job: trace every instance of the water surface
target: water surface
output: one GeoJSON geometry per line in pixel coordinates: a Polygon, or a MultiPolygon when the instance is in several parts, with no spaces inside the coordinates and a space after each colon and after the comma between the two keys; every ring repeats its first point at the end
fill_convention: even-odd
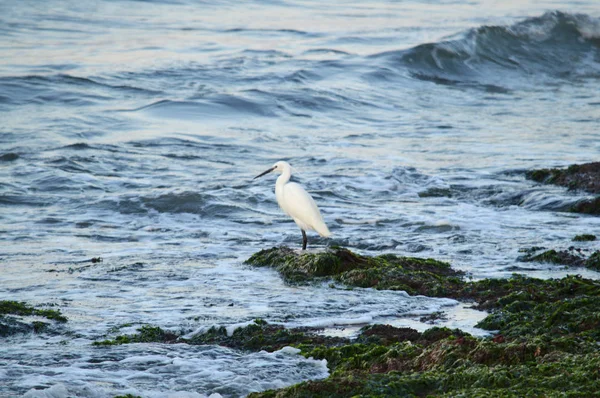
{"type": "MultiPolygon", "coordinates": [[[[111,397],[129,393],[146,397],[179,396],[236,396],[328,376],[325,364],[286,350],[276,353],[244,353],[213,346],[135,344],[104,349],[92,347],[90,343],[149,324],[190,334],[214,325],[237,326],[258,317],[289,326],[321,326],[329,334],[350,335],[367,323],[380,322],[425,329],[421,316],[442,310],[448,314],[447,325],[482,334],[472,327],[483,315],[451,300],[409,296],[401,292],[285,285],[274,271],[243,266],[243,260],[260,249],[280,245],[301,246],[300,230],[276,207],[273,176],[252,182],[252,177],[284,158],[296,168],[294,176],[315,198],[334,237],[328,240],[309,234],[309,248],[337,244],[365,254],[393,253],[446,260],[475,278],[508,276],[515,271],[545,278],[577,273],[596,278],[596,272],[516,261],[521,248],[535,246],[566,248],[574,235],[598,231],[598,218],[563,211],[587,195],[557,187],[541,186],[524,178],[524,170],[597,161],[600,150],[600,15],[595,1],[467,1],[353,2],[275,1],[263,2],[137,1],[75,2],[2,1],[0,13],[0,297],[38,305],[57,304],[70,320],[56,335],[18,335],[4,340],[0,363],[0,395],[111,397]]],[[[598,242],[572,244],[597,251],[598,242]]]]}

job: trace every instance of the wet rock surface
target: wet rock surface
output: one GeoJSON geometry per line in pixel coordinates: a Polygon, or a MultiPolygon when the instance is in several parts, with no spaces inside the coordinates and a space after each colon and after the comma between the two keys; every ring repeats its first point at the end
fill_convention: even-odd
{"type": "Polygon", "coordinates": [[[565,169],[557,169],[559,168],[533,170],[526,173],[527,178],[531,179],[538,182],[558,185],[566,187],[570,189],[577,189],[596,194],[600,194],[600,162],[593,162],[579,165],[572,165],[565,169]]]}
{"type": "MultiPolygon", "coordinates": [[[[526,172],[526,177],[535,181],[546,184],[552,184],[566,187],[571,190],[579,190],[594,194],[600,194],[600,162],[594,162],[578,165],[572,165],[565,169],[560,169],[556,168],[550,169],[539,169],[526,172]]],[[[595,215],[600,215],[600,195],[595,198],[582,200],[578,202],[570,209],[572,212],[595,215]]]]}
{"type": "MultiPolygon", "coordinates": [[[[358,270],[378,270],[380,275],[402,275],[403,285],[418,286],[421,294],[439,295],[477,302],[478,307],[492,312],[476,326],[494,332],[490,338],[476,338],[462,331],[435,327],[422,333],[408,328],[397,328],[387,325],[375,325],[364,327],[353,341],[314,341],[304,338],[295,343],[304,356],[327,360],[331,375],[328,379],[306,382],[284,389],[251,394],[252,397],[413,396],[586,396],[596,395],[600,384],[597,374],[600,358],[597,345],[600,340],[600,282],[571,275],[561,279],[543,280],[516,275],[508,279],[487,279],[479,281],[467,281],[433,260],[411,259],[386,256],[366,258],[350,252],[335,250],[327,253],[310,255],[312,265],[323,255],[332,266],[326,274],[337,280],[354,281],[340,276],[358,270]],[[423,281],[417,267],[401,268],[403,264],[418,264],[425,260],[423,271],[431,278],[438,277],[443,288],[434,288],[423,281]],[[380,272],[391,267],[401,269],[395,273],[380,272]],[[417,282],[407,281],[414,276],[417,282]]],[[[285,249],[273,249],[257,253],[249,262],[277,268],[285,278],[285,271],[295,262],[306,264],[305,254],[298,254],[285,249]]],[[[378,288],[395,285],[376,277],[371,284],[378,288]]],[[[306,271],[311,267],[300,267],[304,270],[303,281],[317,276],[306,271]]]]}
{"type": "Polygon", "coordinates": [[[22,333],[36,333],[51,332],[55,324],[67,323],[67,318],[61,314],[60,310],[37,308],[26,303],[22,302],[7,300],[2,300],[0,303],[0,338],[22,333]]]}
{"type": "Polygon", "coordinates": [[[319,253],[299,252],[286,247],[276,247],[260,251],[247,260],[246,264],[261,267],[271,267],[276,269],[288,283],[302,283],[321,278],[329,278],[349,286],[391,290],[401,290],[413,295],[419,294],[440,297],[452,297],[452,292],[460,288],[462,272],[453,270],[448,263],[430,259],[411,257],[402,257],[390,254],[373,257],[362,256],[343,248],[335,247],[319,253]]]}
{"type": "Polygon", "coordinates": [[[523,250],[524,254],[516,259],[523,262],[534,262],[556,264],[571,267],[584,267],[595,270],[600,270],[600,251],[595,251],[589,254],[588,254],[582,249],[571,247],[565,250],[555,250],[557,249],[543,250],[546,248],[533,248],[523,250]]]}

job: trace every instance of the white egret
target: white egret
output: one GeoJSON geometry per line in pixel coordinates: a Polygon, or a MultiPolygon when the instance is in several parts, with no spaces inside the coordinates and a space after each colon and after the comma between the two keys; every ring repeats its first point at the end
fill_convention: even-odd
{"type": "Polygon", "coordinates": [[[286,161],[279,161],[269,169],[253,178],[255,179],[273,171],[277,172],[282,174],[276,179],[275,192],[277,201],[281,209],[294,220],[301,230],[303,239],[302,250],[306,250],[307,242],[306,230],[314,230],[321,236],[326,237],[330,236],[330,231],[324,222],[319,209],[314,200],[301,185],[289,181],[291,176],[291,167],[286,161]]]}

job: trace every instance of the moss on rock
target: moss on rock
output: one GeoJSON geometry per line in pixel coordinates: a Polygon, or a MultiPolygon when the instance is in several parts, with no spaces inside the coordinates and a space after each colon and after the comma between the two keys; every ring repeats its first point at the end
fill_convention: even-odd
{"type": "MultiPolygon", "coordinates": [[[[580,190],[594,194],[600,194],[600,162],[592,162],[594,163],[576,164],[564,169],[546,169],[532,170],[525,173],[525,176],[530,179],[545,184],[551,184],[558,185],[572,189],[580,190]]],[[[578,202],[570,208],[570,212],[596,215],[600,215],[600,196],[593,199],[585,199],[578,202]]]]}
{"type": "Polygon", "coordinates": [[[597,197],[593,199],[586,199],[581,201],[577,203],[570,209],[572,212],[585,214],[596,215],[600,215],[600,197],[597,197]]]}
{"type": "Polygon", "coordinates": [[[572,247],[567,250],[559,250],[551,249],[540,253],[534,248],[527,250],[525,255],[518,257],[518,261],[529,262],[538,262],[555,264],[569,266],[582,267],[586,267],[591,269],[600,270],[600,251],[593,252],[590,256],[586,257],[583,254],[581,250],[572,247]]]}
{"type": "MultiPolygon", "coordinates": [[[[285,342],[300,348],[303,356],[327,360],[331,375],[327,379],[306,382],[280,390],[251,394],[250,397],[311,397],[366,396],[372,397],[415,396],[595,396],[600,386],[598,372],[600,361],[600,282],[573,276],[557,279],[544,280],[517,275],[507,279],[488,279],[477,281],[466,281],[459,275],[453,274],[446,264],[430,260],[402,258],[394,256],[363,257],[352,253],[345,253],[352,261],[349,267],[340,259],[336,269],[343,271],[329,273],[330,277],[353,285],[393,289],[400,285],[399,280],[412,292],[476,302],[478,307],[492,312],[476,326],[495,332],[490,338],[476,338],[462,331],[443,328],[433,328],[421,333],[408,328],[397,328],[387,325],[373,325],[363,328],[357,338],[351,341],[319,342],[308,336],[289,339],[285,342]],[[429,285],[423,275],[440,281],[442,288],[429,285]],[[355,279],[352,274],[369,271],[375,274],[355,279]]],[[[270,261],[261,264],[279,269],[280,249],[265,251],[270,261]]],[[[302,254],[285,250],[287,267],[291,267],[302,254]]],[[[304,268],[302,281],[319,277],[304,268]]],[[[318,261],[319,254],[313,254],[311,261],[318,261]]],[[[590,258],[600,260],[596,251],[590,258]]]]}
{"type": "Polygon", "coordinates": [[[461,284],[460,276],[464,273],[451,269],[450,264],[432,259],[401,257],[389,254],[373,257],[362,256],[343,248],[335,247],[320,253],[309,253],[295,251],[286,247],[275,247],[270,249],[261,251],[255,254],[247,260],[246,264],[275,268],[287,282],[292,283],[305,282],[323,277],[328,277],[350,286],[394,290],[403,290],[412,295],[421,294],[435,296],[443,296],[458,288],[461,284]]]}
{"type": "Polygon", "coordinates": [[[565,169],[560,169],[556,168],[550,169],[539,169],[526,172],[526,177],[530,179],[538,182],[558,185],[566,187],[570,189],[578,189],[593,193],[600,193],[600,162],[594,162],[578,165],[572,165],[565,169]]]}
{"type": "Polygon", "coordinates": [[[27,333],[31,332],[38,333],[46,332],[50,330],[51,323],[45,321],[24,319],[23,317],[39,317],[59,323],[67,323],[67,318],[58,310],[36,308],[24,302],[13,301],[9,300],[0,301],[0,336],[4,337],[20,333],[27,333]]]}
{"type": "Polygon", "coordinates": [[[108,346],[125,344],[136,343],[148,343],[152,342],[165,343],[172,343],[176,342],[179,336],[172,332],[163,330],[159,327],[146,325],[137,329],[138,333],[133,335],[120,335],[110,341],[110,339],[94,342],[93,345],[98,346],[108,346]]]}
{"type": "MultiPolygon", "coordinates": [[[[415,340],[390,341],[386,344],[368,343],[354,343],[338,346],[300,347],[304,356],[319,359],[326,359],[331,372],[330,376],[324,380],[308,381],[287,388],[251,394],[250,397],[327,397],[350,396],[385,397],[402,396],[515,396],[594,396],[600,386],[600,380],[597,376],[600,354],[595,348],[583,353],[575,354],[563,351],[543,340],[517,341],[505,341],[497,339],[478,339],[458,331],[434,328],[429,336],[416,332],[415,340]]],[[[366,328],[359,338],[365,336],[366,328]]]]}
{"type": "Polygon", "coordinates": [[[573,241],[581,241],[579,242],[586,241],[594,241],[598,238],[595,235],[591,234],[582,234],[580,235],[576,235],[573,239],[573,241]]]}
{"type": "MultiPolygon", "coordinates": [[[[572,165],[565,169],[544,169],[534,170],[526,172],[526,177],[530,179],[541,183],[558,185],[573,189],[580,190],[594,194],[600,194],[600,162],[593,162],[588,164],[572,165]]],[[[569,211],[580,213],[595,215],[600,215],[600,197],[589,200],[588,199],[580,201],[573,206],[569,211]]]]}
{"type": "Polygon", "coordinates": [[[287,329],[280,325],[270,324],[260,319],[256,319],[253,324],[235,329],[230,336],[224,327],[213,327],[204,333],[185,341],[191,344],[215,344],[232,348],[254,351],[266,350],[270,352],[278,350],[286,346],[302,344],[328,344],[326,345],[338,344],[349,341],[346,339],[319,335],[308,329],[287,329]]]}
{"type": "Polygon", "coordinates": [[[42,317],[59,322],[63,323],[67,322],[67,318],[61,314],[60,310],[44,309],[39,309],[22,302],[4,300],[0,302],[0,315],[5,315],[9,314],[13,315],[30,316],[38,316],[42,317]]]}

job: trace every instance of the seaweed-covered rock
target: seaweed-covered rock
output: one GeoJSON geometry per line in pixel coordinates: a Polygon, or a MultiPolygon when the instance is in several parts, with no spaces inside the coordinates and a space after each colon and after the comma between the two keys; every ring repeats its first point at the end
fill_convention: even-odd
{"type": "Polygon", "coordinates": [[[368,341],[368,334],[377,328],[364,328],[357,341],[349,344],[328,346],[299,346],[303,355],[317,359],[326,359],[331,372],[330,378],[322,380],[305,382],[280,390],[251,394],[250,397],[327,397],[350,396],[388,397],[401,396],[559,396],[592,396],[600,385],[600,380],[595,376],[600,362],[600,354],[594,344],[589,344],[578,352],[573,347],[563,350],[567,345],[565,341],[561,344],[540,338],[527,340],[478,339],[459,331],[442,328],[434,328],[424,333],[410,332],[410,340],[404,338],[408,331],[387,326],[384,334],[402,336],[397,340],[392,339],[383,344],[368,341]]]}
{"type": "Polygon", "coordinates": [[[274,248],[267,250],[263,250],[250,257],[245,263],[256,266],[266,266],[276,268],[287,281],[292,282],[301,282],[315,277],[332,276],[357,268],[368,267],[375,265],[373,259],[359,256],[345,249],[339,248],[318,253],[314,253],[303,251],[301,252],[295,251],[287,247],[274,248]]]}
{"type": "Polygon", "coordinates": [[[302,344],[308,344],[331,345],[343,343],[347,343],[349,339],[319,335],[308,329],[287,329],[280,325],[270,324],[261,319],[257,319],[250,325],[236,329],[229,335],[224,327],[213,327],[204,333],[197,335],[185,342],[192,344],[216,344],[232,348],[255,351],[265,350],[270,352],[278,350],[286,346],[302,344]]]}
{"type": "Polygon", "coordinates": [[[600,353],[581,356],[573,356],[569,355],[553,357],[546,361],[545,357],[514,365],[491,365],[457,361],[456,366],[445,365],[433,370],[424,371],[408,369],[378,373],[369,373],[364,371],[337,373],[324,380],[304,382],[281,390],[250,394],[249,398],[268,397],[289,397],[293,398],[354,396],[365,397],[423,397],[427,396],[446,397],[561,397],[565,396],[582,397],[597,396],[600,380],[596,374],[600,361],[600,353]]]}
{"type": "Polygon", "coordinates": [[[525,255],[518,257],[518,261],[529,262],[538,262],[555,264],[578,267],[586,267],[591,269],[600,270],[600,251],[596,251],[587,257],[579,250],[579,251],[572,247],[567,250],[560,250],[558,251],[553,249],[538,253],[538,248],[534,248],[527,250],[525,255]]]}
{"type": "MultiPolygon", "coordinates": [[[[579,165],[572,165],[565,169],[539,169],[526,172],[526,177],[533,180],[541,183],[558,185],[573,189],[582,190],[594,194],[600,194],[600,162],[595,162],[579,165]]],[[[595,215],[600,215],[600,196],[590,200],[582,200],[576,203],[570,210],[574,212],[595,215]]]]}
{"type": "Polygon", "coordinates": [[[529,262],[540,262],[573,266],[583,266],[585,263],[585,258],[578,254],[576,254],[566,250],[562,250],[558,251],[553,249],[539,253],[533,251],[523,256],[518,257],[518,261],[529,262]]]}
{"type": "Polygon", "coordinates": [[[580,235],[576,235],[573,239],[573,241],[583,242],[586,241],[594,241],[596,240],[596,236],[592,234],[582,234],[580,235]]]}
{"type": "Polygon", "coordinates": [[[60,310],[36,308],[23,302],[12,301],[8,300],[0,301],[0,336],[3,337],[19,333],[28,333],[30,332],[39,333],[48,331],[53,322],[60,323],[67,323],[67,318],[61,314],[60,310]],[[24,317],[43,318],[52,322],[42,321],[38,319],[28,319],[24,317]]]}
{"type": "Polygon", "coordinates": [[[361,333],[357,340],[358,342],[367,343],[373,343],[387,345],[393,342],[406,341],[416,341],[421,338],[421,333],[411,328],[399,328],[388,325],[375,324],[367,326],[361,329],[361,333]]]}
{"type": "Polygon", "coordinates": [[[526,172],[526,177],[538,182],[558,185],[566,187],[570,189],[578,189],[593,193],[600,193],[600,162],[594,162],[590,163],[577,165],[572,165],[565,169],[539,169],[526,172]]]}
{"type": "Polygon", "coordinates": [[[600,196],[590,200],[585,199],[585,200],[580,201],[574,205],[571,209],[572,212],[579,213],[594,215],[600,215],[600,196]]]}
{"type": "Polygon", "coordinates": [[[574,276],[553,280],[543,280],[516,276],[507,280],[488,280],[466,283],[464,291],[481,303],[486,303],[494,311],[477,326],[496,330],[500,333],[492,338],[475,338],[461,331],[433,327],[422,334],[410,329],[381,325],[365,327],[353,343],[338,345],[298,345],[303,355],[317,359],[326,359],[331,372],[328,379],[306,382],[280,390],[251,394],[250,397],[320,397],[353,396],[385,397],[400,396],[506,396],[510,397],[533,396],[596,396],[600,383],[597,373],[600,365],[600,352],[597,347],[600,340],[600,283],[574,276]]]}
{"type": "Polygon", "coordinates": [[[148,343],[152,342],[167,343],[175,343],[179,337],[176,333],[169,331],[165,331],[159,327],[146,325],[137,329],[138,333],[133,335],[120,335],[110,341],[110,339],[94,342],[93,345],[98,346],[109,346],[134,343],[148,343]]]}
{"type": "Polygon", "coordinates": [[[578,342],[600,341],[600,282],[582,278],[577,276],[570,276],[560,279],[543,280],[523,277],[513,278],[511,283],[513,287],[511,292],[496,300],[493,308],[496,310],[476,326],[490,330],[499,330],[502,335],[508,338],[521,339],[537,336],[541,336],[552,341],[563,338],[570,339],[570,345],[567,349],[578,350],[578,342]]]}
{"type": "MultiPolygon", "coordinates": [[[[301,349],[303,356],[326,360],[331,373],[327,379],[306,382],[280,390],[251,394],[251,397],[317,397],[362,396],[377,397],[410,396],[595,396],[600,386],[598,371],[600,363],[600,282],[573,276],[557,279],[544,280],[517,275],[507,279],[490,279],[470,281],[448,271],[449,267],[434,260],[412,259],[393,256],[364,257],[345,251],[343,255],[353,260],[346,263],[336,255],[336,250],[326,253],[328,260],[334,262],[336,272],[325,273],[332,278],[352,285],[394,289],[400,286],[407,286],[403,290],[476,302],[478,307],[492,312],[476,326],[495,332],[490,338],[476,338],[462,331],[443,328],[433,328],[421,333],[408,328],[397,328],[387,325],[373,325],[365,327],[354,341],[338,341],[333,345],[299,337],[285,341],[301,349]],[[351,276],[357,273],[365,276],[355,279],[351,276]],[[441,287],[433,286],[436,279],[441,287]]],[[[278,268],[282,262],[278,248],[259,253],[263,265],[278,268]]],[[[282,274],[286,279],[287,269],[304,260],[301,254],[285,250],[285,265],[282,274]]],[[[304,281],[317,276],[310,272],[310,267],[301,266],[304,281]]],[[[542,257],[546,261],[556,258],[565,261],[555,252],[542,257]]],[[[600,261],[600,254],[596,252],[584,261],[600,261]]],[[[319,252],[310,256],[310,263],[319,262],[319,252]]]]}
{"type": "Polygon", "coordinates": [[[284,247],[259,251],[247,260],[246,264],[271,267],[275,268],[287,282],[305,282],[312,279],[323,277],[328,277],[350,286],[363,287],[370,287],[378,289],[403,290],[410,294],[420,294],[434,296],[447,296],[460,287],[462,283],[460,278],[463,273],[452,269],[448,263],[430,259],[397,256],[389,254],[373,257],[362,256],[343,248],[335,247],[322,252],[314,253],[300,252],[284,247]]]}
{"type": "Polygon", "coordinates": [[[5,301],[0,301],[0,315],[4,315],[9,314],[13,315],[30,316],[37,316],[42,317],[59,322],[63,323],[67,322],[67,318],[61,314],[60,310],[46,309],[39,309],[22,302],[3,300],[5,301]]]}
{"type": "Polygon", "coordinates": [[[596,251],[586,259],[586,267],[592,269],[599,271],[600,271],[600,251],[596,251]]]}
{"type": "Polygon", "coordinates": [[[283,326],[268,323],[261,319],[257,319],[252,323],[235,329],[230,334],[225,327],[213,327],[190,338],[185,338],[179,333],[164,330],[160,327],[147,325],[137,329],[138,333],[130,335],[118,335],[113,339],[94,342],[94,346],[109,346],[134,343],[183,343],[195,345],[213,344],[248,351],[257,351],[264,350],[270,352],[278,350],[286,346],[302,344],[309,345],[333,345],[345,343],[349,343],[348,339],[337,337],[331,337],[318,334],[315,330],[307,328],[287,329],[283,326]]]}

